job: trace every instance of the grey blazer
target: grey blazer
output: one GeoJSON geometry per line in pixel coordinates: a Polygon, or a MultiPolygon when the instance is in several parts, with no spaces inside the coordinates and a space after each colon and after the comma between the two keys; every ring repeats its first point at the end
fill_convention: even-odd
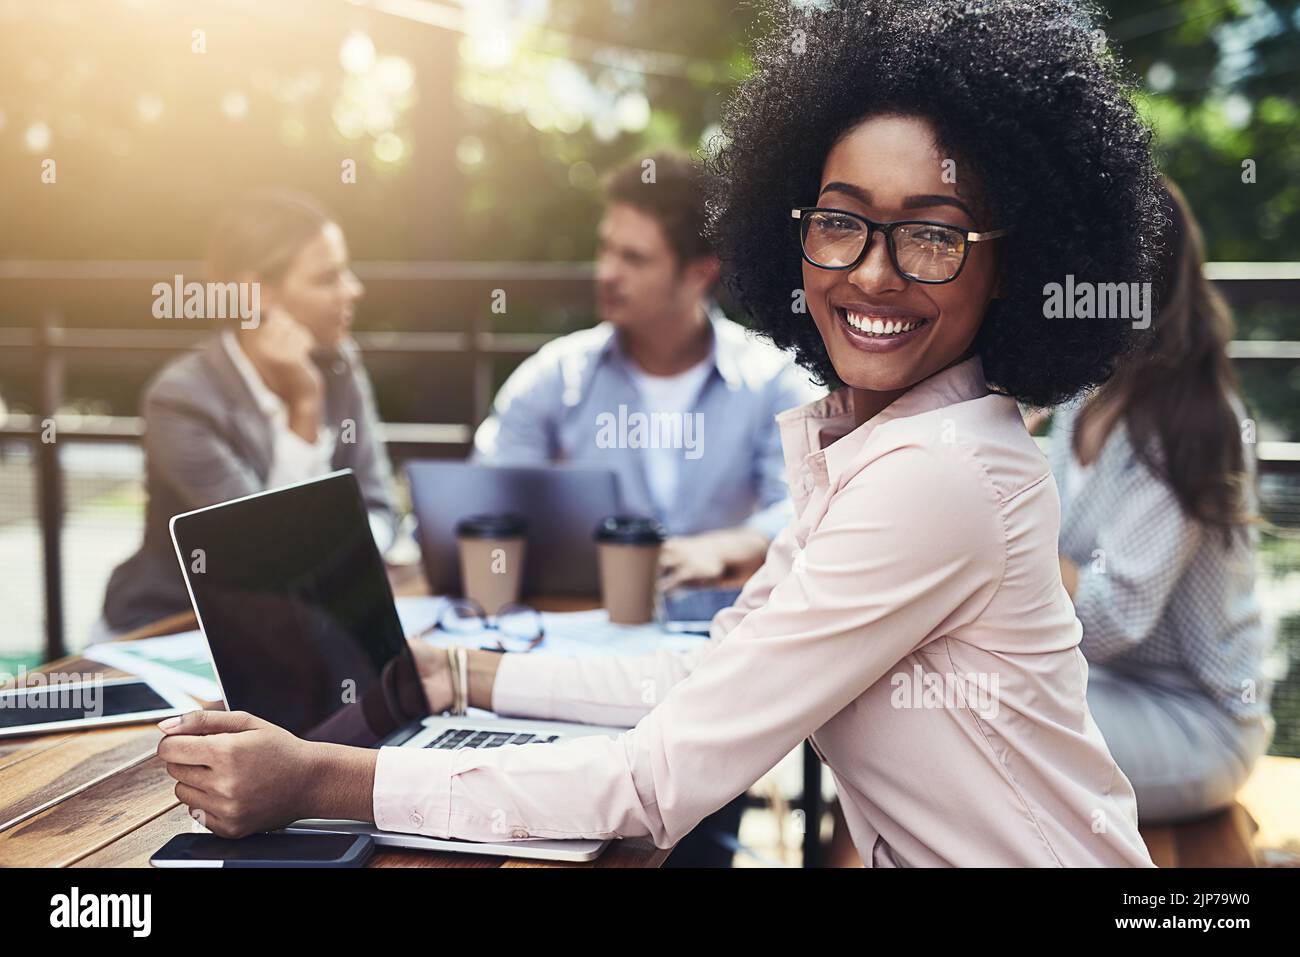
{"type": "MultiPolygon", "coordinates": [[[[112,572],[105,597],[104,618],[113,631],[130,630],[191,607],[167,526],[172,515],[265,490],[273,456],[272,429],[217,336],[196,351],[167,364],[147,386],[142,403],[148,500],[143,543],[137,552],[112,572]]],[[[336,444],[331,463],[333,469],[353,468],[369,511],[382,516],[392,527],[396,518],[391,466],[377,432],[377,414],[373,393],[355,345],[349,341],[334,356],[316,360],[325,380],[325,417],[336,429],[347,418],[356,423],[354,442],[336,444]]]]}

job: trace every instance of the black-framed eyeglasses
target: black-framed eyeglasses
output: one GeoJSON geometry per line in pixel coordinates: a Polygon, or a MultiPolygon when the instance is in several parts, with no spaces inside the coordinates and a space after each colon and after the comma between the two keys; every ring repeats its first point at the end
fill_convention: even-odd
{"type": "Polygon", "coordinates": [[[456,598],[448,601],[441,611],[435,623],[412,637],[418,638],[438,630],[460,636],[473,637],[477,640],[490,640],[496,645],[485,650],[519,653],[531,651],[543,642],[545,635],[541,612],[526,605],[512,603],[504,605],[493,615],[488,615],[478,603],[469,598],[456,598]]]}
{"type": "Polygon", "coordinates": [[[879,223],[854,212],[824,207],[799,207],[791,210],[791,217],[800,221],[800,239],[803,258],[814,267],[833,270],[851,270],[865,258],[875,232],[884,233],[891,262],[900,276],[910,281],[931,284],[949,283],[959,276],[968,256],[972,243],[996,239],[1010,232],[1008,228],[979,232],[933,221],[902,221],[879,223]]]}

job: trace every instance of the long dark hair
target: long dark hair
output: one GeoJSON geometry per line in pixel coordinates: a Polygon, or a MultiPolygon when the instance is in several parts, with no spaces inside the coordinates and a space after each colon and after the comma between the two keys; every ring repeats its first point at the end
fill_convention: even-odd
{"type": "Polygon", "coordinates": [[[1251,522],[1245,491],[1248,477],[1241,432],[1238,379],[1226,352],[1234,327],[1227,302],[1203,275],[1204,249],[1201,232],[1183,195],[1176,185],[1166,180],[1165,202],[1169,218],[1151,329],[1146,341],[1099,391],[1080,415],[1081,422],[1093,410],[1112,401],[1119,402],[1135,453],[1142,462],[1169,485],[1187,516],[1223,533],[1226,545],[1233,529],[1251,522]]]}

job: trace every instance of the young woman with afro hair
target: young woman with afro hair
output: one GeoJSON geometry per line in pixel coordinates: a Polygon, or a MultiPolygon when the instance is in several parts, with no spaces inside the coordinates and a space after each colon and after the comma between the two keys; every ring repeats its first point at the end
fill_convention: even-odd
{"type": "MultiPolygon", "coordinates": [[[[712,162],[721,180],[709,227],[734,292],[758,329],[834,389],[825,399],[778,415],[796,514],[734,606],[715,617],[709,641],[693,652],[590,659],[469,652],[469,703],[509,715],[620,725],[626,733],[484,752],[349,748],[302,741],[251,716],[204,713],[170,729],[158,752],[212,768],[176,791],[217,833],[242,834],[303,817],[366,818],[386,829],[473,840],[644,836],[667,848],[808,739],[833,773],[852,839],[867,866],[1151,866],[1137,827],[1134,791],[1115,763],[1089,711],[1079,626],[1058,566],[1059,501],[1053,478],[1016,405],[1049,406],[1105,381],[1127,347],[1130,318],[1045,318],[1046,284],[1149,282],[1160,221],[1157,172],[1119,67],[1089,9],[1065,0],[865,0],[767,8],[753,74],[732,99],[712,162]],[[204,747],[212,734],[237,746],[204,747]]],[[[415,648],[426,694],[435,712],[454,700],[446,653],[415,648]]]]}

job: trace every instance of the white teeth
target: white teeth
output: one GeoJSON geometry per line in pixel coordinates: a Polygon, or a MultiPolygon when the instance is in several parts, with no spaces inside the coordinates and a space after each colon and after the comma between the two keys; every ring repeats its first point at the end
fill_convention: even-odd
{"type": "Polygon", "coordinates": [[[869,335],[895,335],[911,331],[920,325],[924,320],[909,321],[872,319],[864,315],[845,310],[844,314],[847,322],[854,328],[869,335]]]}

